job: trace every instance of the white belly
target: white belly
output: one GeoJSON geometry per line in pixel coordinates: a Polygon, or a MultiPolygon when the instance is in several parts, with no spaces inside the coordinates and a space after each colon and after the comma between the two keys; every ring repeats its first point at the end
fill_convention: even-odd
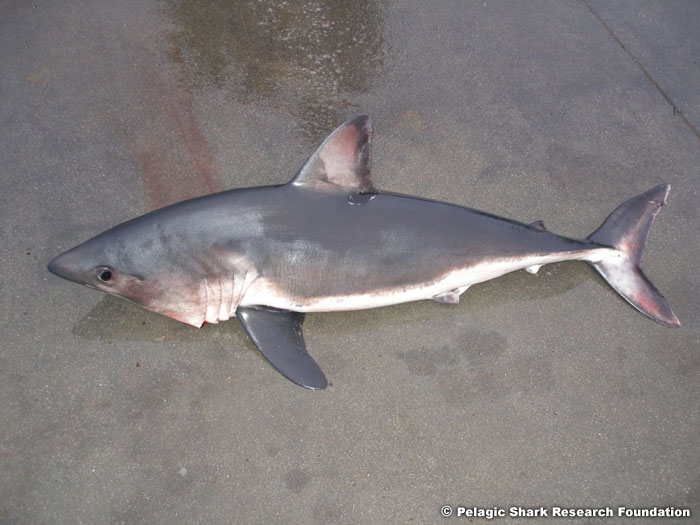
{"type": "Polygon", "coordinates": [[[616,250],[602,248],[593,250],[569,252],[565,254],[541,255],[516,259],[503,259],[480,264],[466,268],[458,268],[434,280],[418,284],[374,290],[369,292],[354,293],[313,297],[300,297],[289,295],[279,285],[264,278],[258,278],[247,291],[240,304],[242,306],[262,305],[287,310],[302,312],[325,312],[367,309],[420,300],[430,299],[454,290],[463,290],[472,285],[499,277],[513,271],[566,260],[597,260],[614,255],[616,250]]]}

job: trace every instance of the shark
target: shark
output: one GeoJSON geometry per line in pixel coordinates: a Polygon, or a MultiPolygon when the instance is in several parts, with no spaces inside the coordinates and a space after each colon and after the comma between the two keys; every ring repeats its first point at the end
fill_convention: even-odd
{"type": "Polygon", "coordinates": [[[237,317],[252,342],[273,367],[294,383],[316,391],[329,385],[325,374],[307,350],[302,331],[305,313],[367,309],[426,299],[456,305],[468,287],[521,269],[535,274],[543,265],[564,261],[583,261],[592,266],[613,289],[638,311],[661,324],[675,328],[681,324],[666,300],[640,268],[649,230],[671,187],[661,184],[624,202],[586,239],[575,239],[551,233],[540,220],[529,224],[453,204],[377,190],[370,179],[372,125],[367,115],[349,119],[332,132],[287,184],[236,189],[187,200],[151,212],[118,225],[53,258],[47,269],[57,276],[127,300],[145,308],[197,328],[237,317]]]}

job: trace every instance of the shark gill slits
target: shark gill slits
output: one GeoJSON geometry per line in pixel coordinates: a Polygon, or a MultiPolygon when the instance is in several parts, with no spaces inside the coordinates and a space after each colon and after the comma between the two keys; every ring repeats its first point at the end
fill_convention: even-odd
{"type": "Polygon", "coordinates": [[[112,273],[111,269],[107,268],[99,268],[98,271],[97,276],[99,280],[103,282],[107,282],[111,281],[112,277],[112,273]]]}

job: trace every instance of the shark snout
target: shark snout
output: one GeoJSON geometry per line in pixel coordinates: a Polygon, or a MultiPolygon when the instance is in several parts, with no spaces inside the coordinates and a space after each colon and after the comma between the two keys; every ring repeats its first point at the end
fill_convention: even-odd
{"type": "Polygon", "coordinates": [[[47,268],[51,273],[67,280],[79,283],[84,283],[82,272],[76,267],[74,259],[70,250],[56,257],[49,262],[47,268]]]}

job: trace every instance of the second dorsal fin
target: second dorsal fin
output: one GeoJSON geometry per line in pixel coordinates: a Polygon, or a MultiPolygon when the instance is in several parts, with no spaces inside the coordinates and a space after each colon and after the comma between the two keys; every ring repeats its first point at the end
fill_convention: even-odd
{"type": "Polygon", "coordinates": [[[290,183],[297,186],[304,186],[316,189],[328,189],[339,188],[356,192],[371,193],[375,191],[370,178],[370,163],[371,159],[370,144],[372,129],[369,117],[362,115],[347,121],[332,132],[311,156],[290,183]]]}

